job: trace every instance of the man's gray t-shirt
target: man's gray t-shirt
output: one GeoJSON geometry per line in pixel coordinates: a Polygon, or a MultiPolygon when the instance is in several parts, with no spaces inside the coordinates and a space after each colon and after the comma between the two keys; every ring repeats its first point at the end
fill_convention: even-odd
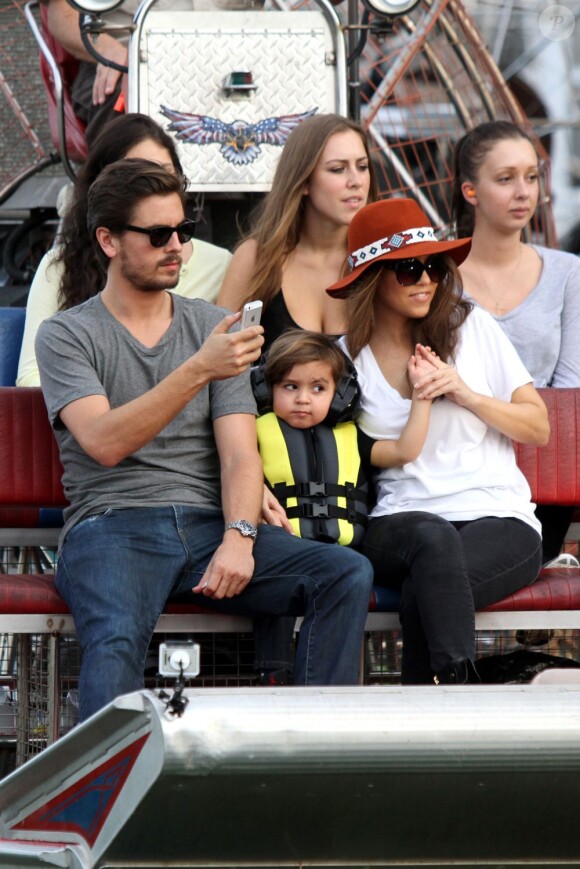
{"type": "Polygon", "coordinates": [[[211,382],[149,443],[112,468],[105,467],[89,457],[59,420],[60,411],[71,402],[90,395],[106,395],[112,408],[123,405],[148,391],[196,352],[226,312],[204,301],[172,295],[174,308],[172,323],[159,342],[151,349],[143,345],[108,311],[98,295],[77,307],[55,315],[40,325],[36,341],[36,352],[46,404],[59,446],[64,471],[63,486],[70,505],[66,510],[62,541],[72,526],[86,516],[114,507],[119,508],[180,504],[213,508],[221,508],[220,469],[212,422],[219,417],[235,413],[255,414],[256,409],[247,372],[237,377],[211,382]]]}

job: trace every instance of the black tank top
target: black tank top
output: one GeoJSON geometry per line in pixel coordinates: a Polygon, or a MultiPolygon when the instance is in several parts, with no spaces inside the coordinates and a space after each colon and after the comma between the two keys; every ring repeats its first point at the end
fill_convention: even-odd
{"type": "MultiPolygon", "coordinates": [[[[264,334],[265,342],[262,349],[262,353],[266,353],[272,343],[281,335],[291,329],[303,329],[293,319],[288,310],[282,290],[280,290],[274,297],[265,309],[261,319],[261,323],[264,328],[264,334]]],[[[341,335],[334,335],[329,337],[337,338],[341,335]]]]}
{"type": "Polygon", "coordinates": [[[272,343],[282,334],[291,329],[300,329],[301,327],[293,320],[288,311],[282,290],[280,290],[273,298],[264,311],[261,322],[264,328],[264,333],[265,343],[263,347],[263,352],[267,351],[272,343]]]}

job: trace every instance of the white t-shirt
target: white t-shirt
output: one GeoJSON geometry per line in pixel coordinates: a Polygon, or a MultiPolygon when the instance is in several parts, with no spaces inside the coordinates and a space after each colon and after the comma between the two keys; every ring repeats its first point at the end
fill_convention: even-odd
{"type": "MultiPolygon", "coordinates": [[[[378,471],[376,477],[377,503],[371,515],[375,517],[416,510],[437,514],[450,521],[464,521],[490,516],[519,518],[540,532],[540,525],[535,516],[528,483],[517,465],[511,440],[486,424],[473,413],[446,398],[433,401],[426,443],[418,459],[403,466],[378,471]]],[[[455,362],[458,373],[467,385],[477,392],[509,402],[514,390],[533,381],[507,337],[489,314],[475,307],[461,328],[455,362]]],[[[362,431],[374,439],[398,439],[407,420],[412,401],[403,398],[385,379],[370,348],[366,345],[354,361],[362,391],[362,410],[357,422],[362,431]]],[[[340,341],[346,351],[345,338],[340,341]]]]}

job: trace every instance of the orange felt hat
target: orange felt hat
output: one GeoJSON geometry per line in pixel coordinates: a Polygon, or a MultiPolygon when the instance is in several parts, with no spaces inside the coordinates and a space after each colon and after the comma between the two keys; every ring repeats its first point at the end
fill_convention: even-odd
{"type": "Polygon", "coordinates": [[[349,294],[352,285],[370,265],[385,260],[405,259],[438,253],[446,253],[458,264],[462,263],[470,251],[471,237],[450,241],[439,241],[425,214],[413,199],[393,199],[379,200],[362,208],[351,221],[348,231],[348,263],[351,272],[326,290],[332,296],[343,298],[349,294]]]}

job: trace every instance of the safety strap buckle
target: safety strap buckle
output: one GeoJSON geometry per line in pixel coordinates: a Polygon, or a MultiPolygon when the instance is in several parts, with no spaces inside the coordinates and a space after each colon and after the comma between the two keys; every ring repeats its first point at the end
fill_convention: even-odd
{"type": "Polygon", "coordinates": [[[327,484],[323,482],[315,482],[309,481],[296,484],[296,490],[298,497],[324,497],[328,494],[327,489],[327,484]]]}
{"type": "Polygon", "coordinates": [[[315,518],[330,518],[329,508],[328,505],[321,505],[313,503],[301,505],[302,515],[306,518],[312,519],[315,518]]]}

